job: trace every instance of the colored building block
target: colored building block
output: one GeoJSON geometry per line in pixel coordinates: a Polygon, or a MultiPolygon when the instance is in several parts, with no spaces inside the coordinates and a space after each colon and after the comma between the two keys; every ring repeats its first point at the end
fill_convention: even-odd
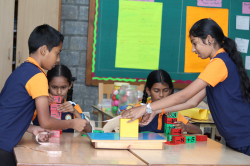
{"type": "Polygon", "coordinates": [[[54,134],[50,137],[60,137],[60,130],[51,130],[54,134]]]}
{"type": "Polygon", "coordinates": [[[182,129],[171,129],[171,133],[169,134],[174,135],[182,135],[182,129]]]}
{"type": "Polygon", "coordinates": [[[59,104],[51,104],[50,106],[50,110],[52,111],[56,110],[54,111],[57,111],[57,107],[61,105],[59,104]]]}
{"type": "Polygon", "coordinates": [[[171,143],[180,144],[184,144],[186,142],[186,138],[183,136],[172,136],[172,140],[171,143]]]}
{"type": "Polygon", "coordinates": [[[207,141],[207,136],[205,135],[196,135],[196,141],[207,141]]]}
{"type": "Polygon", "coordinates": [[[178,112],[171,112],[171,115],[166,116],[169,118],[177,118],[178,112]]]}
{"type": "Polygon", "coordinates": [[[167,141],[170,141],[168,142],[172,141],[172,137],[177,135],[167,135],[166,138],[167,136],[167,141]]]}
{"type": "Polygon", "coordinates": [[[172,128],[176,128],[177,127],[172,125],[174,124],[168,124],[164,123],[164,135],[166,136],[171,134],[171,130],[172,128]]]}
{"type": "Polygon", "coordinates": [[[53,96],[54,98],[54,102],[57,103],[61,103],[61,101],[62,97],[60,96],[53,96]]]}
{"type": "Polygon", "coordinates": [[[51,117],[53,117],[57,119],[61,119],[61,112],[60,112],[56,110],[51,110],[51,117]]]}
{"type": "Polygon", "coordinates": [[[185,136],[186,140],[186,143],[196,143],[196,136],[185,136]]]}
{"type": "Polygon", "coordinates": [[[134,120],[133,122],[128,123],[126,122],[132,119],[127,119],[121,118],[120,121],[120,137],[138,137],[139,135],[139,119],[134,120]]]}
{"type": "Polygon", "coordinates": [[[175,124],[173,123],[177,121],[177,118],[169,118],[165,117],[164,122],[164,123],[171,124],[175,124]]]}
{"type": "Polygon", "coordinates": [[[104,131],[100,130],[93,130],[93,133],[104,133],[104,131]]]}

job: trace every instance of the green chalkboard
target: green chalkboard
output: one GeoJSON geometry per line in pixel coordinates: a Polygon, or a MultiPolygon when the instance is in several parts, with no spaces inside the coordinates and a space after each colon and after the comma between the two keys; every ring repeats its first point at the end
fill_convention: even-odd
{"type": "MultiPolygon", "coordinates": [[[[116,45],[119,5],[119,0],[90,0],[89,15],[88,44],[87,55],[86,78],[86,85],[96,85],[100,82],[111,82],[118,81],[129,82],[133,84],[139,84],[145,82],[146,77],[152,71],[150,70],[121,68],[115,68],[116,45]]],[[[184,73],[185,46],[186,26],[186,10],[187,6],[193,6],[197,7],[197,0],[156,0],[154,1],[163,3],[162,18],[161,39],[160,52],[159,69],[165,69],[171,76],[175,85],[179,85],[174,88],[184,87],[191,82],[196,79],[199,73],[184,73]]],[[[222,0],[222,8],[229,9],[229,22],[228,37],[235,39],[235,37],[247,39],[250,39],[250,30],[236,30],[236,15],[246,16],[250,16],[249,14],[242,14],[242,2],[249,2],[249,0],[222,0]]],[[[243,58],[245,61],[245,56],[250,54],[246,54],[242,53],[243,58]]],[[[247,74],[250,74],[249,70],[247,74]]]]}

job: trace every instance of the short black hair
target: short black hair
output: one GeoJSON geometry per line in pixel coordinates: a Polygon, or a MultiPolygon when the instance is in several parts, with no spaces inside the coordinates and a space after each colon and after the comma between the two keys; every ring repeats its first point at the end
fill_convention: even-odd
{"type": "Polygon", "coordinates": [[[64,37],[59,31],[58,31],[52,27],[46,24],[45,24],[38,26],[34,29],[30,35],[28,42],[29,50],[29,54],[36,52],[38,48],[44,45],[46,45],[49,51],[51,51],[53,47],[59,46],[62,41],[63,43],[64,37]]]}

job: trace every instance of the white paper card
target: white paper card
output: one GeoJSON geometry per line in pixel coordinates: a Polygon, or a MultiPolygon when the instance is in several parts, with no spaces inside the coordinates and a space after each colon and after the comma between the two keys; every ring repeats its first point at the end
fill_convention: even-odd
{"type": "Polygon", "coordinates": [[[250,56],[246,56],[245,63],[245,69],[250,70],[250,56]]]}
{"type": "Polygon", "coordinates": [[[236,18],[236,29],[245,30],[249,30],[249,19],[250,17],[248,16],[241,16],[237,15],[236,18]]]}
{"type": "Polygon", "coordinates": [[[238,51],[243,53],[247,53],[248,49],[249,41],[248,39],[236,38],[235,39],[235,43],[236,41],[238,51]]]}

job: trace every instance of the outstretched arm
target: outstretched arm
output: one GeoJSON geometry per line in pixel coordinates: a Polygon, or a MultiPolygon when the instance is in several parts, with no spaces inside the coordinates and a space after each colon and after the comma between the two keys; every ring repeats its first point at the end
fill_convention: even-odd
{"type": "MultiPolygon", "coordinates": [[[[165,108],[165,113],[172,112],[180,111],[183,110],[195,107],[203,100],[206,95],[206,91],[205,88],[202,90],[186,102],[181,104],[177,105],[167,108],[165,108]]],[[[144,126],[149,124],[155,116],[156,115],[162,112],[162,110],[156,110],[155,112],[154,110],[152,114],[148,114],[144,115],[144,116],[141,122],[140,126],[144,126]]]]}
{"type": "MultiPolygon", "coordinates": [[[[197,94],[207,86],[209,84],[204,81],[198,78],[193,82],[189,85],[189,86],[182,90],[174,94],[162,99],[155,102],[151,103],[151,107],[155,115],[159,112],[164,108],[168,108],[173,106],[187,102],[190,99],[197,94]]],[[[133,121],[136,119],[137,119],[146,113],[146,105],[138,107],[137,107],[127,110],[122,114],[122,118],[131,118],[131,121],[133,121]]]]}

